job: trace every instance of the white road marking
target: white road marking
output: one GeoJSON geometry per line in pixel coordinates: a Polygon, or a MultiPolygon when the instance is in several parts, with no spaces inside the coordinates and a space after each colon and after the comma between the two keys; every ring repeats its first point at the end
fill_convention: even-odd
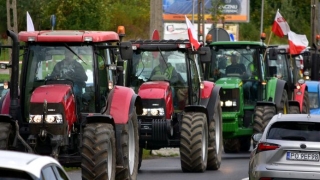
{"type": "Polygon", "coordinates": [[[241,179],[242,180],[249,180],[249,177],[241,179]]]}

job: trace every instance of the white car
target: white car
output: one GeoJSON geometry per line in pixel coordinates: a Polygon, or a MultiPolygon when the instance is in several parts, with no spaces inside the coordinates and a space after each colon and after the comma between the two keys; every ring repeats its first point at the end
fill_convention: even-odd
{"type": "Polygon", "coordinates": [[[58,161],[51,157],[32,154],[20,152],[4,150],[0,150],[0,179],[3,180],[45,180],[68,180],[70,179],[65,171],[58,161]]]}

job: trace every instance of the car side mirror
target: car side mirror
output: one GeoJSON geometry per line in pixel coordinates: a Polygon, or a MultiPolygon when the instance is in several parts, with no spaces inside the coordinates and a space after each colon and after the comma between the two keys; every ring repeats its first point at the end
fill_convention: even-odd
{"type": "Polygon", "coordinates": [[[256,133],[258,134],[255,134],[252,136],[252,140],[255,142],[261,141],[260,140],[262,136],[262,133],[256,133]]]}
{"type": "Polygon", "coordinates": [[[120,50],[120,53],[121,59],[127,60],[132,59],[133,54],[132,43],[130,42],[121,42],[119,46],[120,50]]]}

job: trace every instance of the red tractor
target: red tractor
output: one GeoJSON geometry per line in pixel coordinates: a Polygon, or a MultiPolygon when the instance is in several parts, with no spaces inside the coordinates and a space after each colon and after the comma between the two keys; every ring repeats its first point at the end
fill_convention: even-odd
{"type": "Polygon", "coordinates": [[[180,148],[181,167],[184,172],[203,172],[207,169],[211,170],[215,170],[219,169],[221,161],[222,145],[222,125],[220,99],[219,93],[220,87],[211,82],[202,80],[202,69],[199,65],[198,58],[201,61],[210,61],[210,52],[208,48],[202,47],[197,51],[193,51],[189,40],[136,40],[131,41],[134,54],[132,60],[128,62],[127,67],[128,69],[127,73],[126,86],[130,87],[135,90],[142,99],[143,113],[138,115],[140,138],[139,143],[140,149],[139,168],[141,165],[143,149],[154,150],[167,147],[172,148],[180,148]]]}
{"type": "Polygon", "coordinates": [[[121,42],[121,36],[115,32],[109,31],[50,30],[46,31],[21,32],[17,35],[10,31],[6,31],[13,41],[12,50],[12,65],[1,64],[1,68],[11,68],[10,92],[1,100],[0,107],[1,112],[0,117],[0,149],[23,151],[44,155],[49,155],[58,159],[65,166],[81,167],[82,179],[136,179],[138,170],[139,140],[137,114],[142,112],[140,97],[130,88],[115,85],[122,68],[115,65],[117,60],[132,58],[132,46],[130,42],[121,42]],[[76,76],[63,77],[58,75],[53,76],[55,70],[62,70],[69,71],[69,69],[54,68],[56,64],[67,58],[67,53],[71,53],[72,58],[80,65],[76,68],[71,69],[76,72],[76,76]],[[19,67],[19,53],[22,53],[22,68],[19,67]],[[78,78],[87,76],[85,81],[81,84],[78,78]],[[19,41],[25,42],[25,46],[20,46],[19,41]],[[19,68],[21,75],[19,80],[19,68]],[[77,72],[80,68],[84,70],[77,72]]]}

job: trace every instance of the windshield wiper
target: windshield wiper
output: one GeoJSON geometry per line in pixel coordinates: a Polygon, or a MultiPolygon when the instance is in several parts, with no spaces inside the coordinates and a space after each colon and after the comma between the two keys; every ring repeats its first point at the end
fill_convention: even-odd
{"type": "Polygon", "coordinates": [[[75,55],[86,65],[87,65],[83,59],[76,53],[69,47],[71,46],[69,46],[65,43],[64,42],[65,47],[69,50],[75,55]]]}

